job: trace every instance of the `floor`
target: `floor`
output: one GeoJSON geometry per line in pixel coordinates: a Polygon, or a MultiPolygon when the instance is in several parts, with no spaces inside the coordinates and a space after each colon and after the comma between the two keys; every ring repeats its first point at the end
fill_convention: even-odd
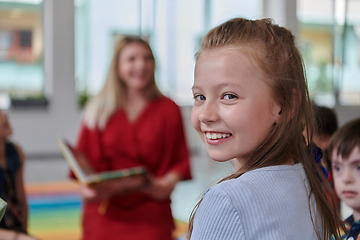
{"type": "MultiPolygon", "coordinates": [[[[54,159],[28,159],[25,164],[25,171],[24,176],[29,208],[29,219],[28,228],[30,234],[42,240],[76,240],[80,239],[80,217],[81,201],[78,192],[78,183],[67,179],[68,167],[64,158],[56,158],[54,159]]],[[[193,180],[181,182],[177,185],[172,195],[172,209],[177,228],[175,234],[179,240],[184,239],[184,235],[187,229],[187,223],[192,210],[200,198],[203,192],[210,186],[232,171],[233,167],[231,163],[220,164],[213,161],[206,155],[202,155],[192,157],[193,180]]]]}
{"type": "MultiPolygon", "coordinates": [[[[54,159],[28,159],[25,165],[25,183],[29,208],[29,233],[43,240],[76,240],[80,239],[80,214],[81,202],[78,193],[78,184],[72,181],[67,178],[68,168],[66,161],[62,158],[54,159]]],[[[177,229],[176,234],[179,240],[184,239],[184,235],[189,217],[192,210],[206,189],[212,185],[232,171],[233,167],[231,163],[217,163],[211,160],[205,153],[192,157],[193,180],[189,181],[180,182],[176,187],[172,195],[172,209],[173,215],[177,223],[177,229]]],[[[342,203],[342,216],[345,218],[351,214],[351,209],[342,203]]]]}
{"type": "Polygon", "coordinates": [[[38,160],[30,159],[26,161],[25,168],[25,186],[29,208],[28,230],[30,234],[42,240],[64,240],[62,239],[76,240],[80,239],[80,212],[81,202],[78,193],[78,183],[70,181],[66,178],[68,169],[67,162],[63,159],[58,159],[46,159],[38,160]]]}

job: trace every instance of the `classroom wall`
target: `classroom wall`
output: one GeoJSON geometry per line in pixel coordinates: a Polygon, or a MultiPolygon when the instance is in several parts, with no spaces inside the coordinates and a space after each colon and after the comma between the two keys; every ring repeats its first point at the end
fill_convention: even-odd
{"type": "MultiPolygon", "coordinates": [[[[44,0],[44,39],[45,47],[44,64],[46,84],[45,88],[50,97],[49,99],[50,103],[46,109],[10,109],[8,113],[14,132],[12,140],[17,142],[23,147],[24,151],[28,158],[43,158],[56,157],[60,156],[60,151],[55,140],[56,136],[65,137],[71,142],[75,142],[79,127],[81,116],[81,111],[77,106],[74,76],[74,5],[73,0],[44,0]]],[[[270,0],[264,0],[264,16],[273,18],[283,26],[288,26],[294,33],[297,32],[296,7],[296,0],[277,0],[276,6],[284,6],[277,8],[271,7],[275,4],[270,4],[270,0]]],[[[191,106],[184,106],[182,110],[185,128],[190,148],[195,154],[200,147],[200,140],[196,133],[192,128],[190,120],[191,106]]],[[[360,117],[360,107],[349,107],[337,106],[335,109],[338,115],[340,126],[352,119],[360,117]]]]}
{"type": "Polygon", "coordinates": [[[73,0],[45,0],[43,13],[44,17],[44,77],[46,80],[45,87],[50,103],[47,108],[8,109],[8,114],[14,133],[11,140],[19,143],[28,157],[47,157],[61,154],[56,144],[55,137],[60,136],[65,137],[74,142],[80,121],[81,112],[76,105],[74,74],[74,6],[73,0]]]}

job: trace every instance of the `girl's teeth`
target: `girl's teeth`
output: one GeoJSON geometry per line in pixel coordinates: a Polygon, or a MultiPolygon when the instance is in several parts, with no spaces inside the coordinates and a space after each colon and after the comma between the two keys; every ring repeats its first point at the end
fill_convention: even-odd
{"type": "Polygon", "coordinates": [[[210,134],[212,133],[206,133],[206,137],[209,139],[214,139],[212,140],[219,139],[228,137],[231,135],[227,134],[214,133],[210,134]]]}

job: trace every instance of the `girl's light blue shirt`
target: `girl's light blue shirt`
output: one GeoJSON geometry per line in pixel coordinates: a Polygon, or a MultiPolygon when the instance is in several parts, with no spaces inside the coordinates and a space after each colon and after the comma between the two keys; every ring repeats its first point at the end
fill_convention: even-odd
{"type": "MultiPolygon", "coordinates": [[[[191,240],[255,240],[260,239],[275,240],[297,240],[313,240],[318,239],[311,219],[309,205],[309,184],[302,164],[294,165],[282,165],[262,168],[250,171],[242,175],[241,177],[223,182],[212,187],[205,193],[203,200],[198,209],[195,216],[191,240]]],[[[311,204],[314,213],[314,219],[320,219],[316,212],[315,204],[311,204]]],[[[312,195],[311,203],[315,203],[312,195]]]]}

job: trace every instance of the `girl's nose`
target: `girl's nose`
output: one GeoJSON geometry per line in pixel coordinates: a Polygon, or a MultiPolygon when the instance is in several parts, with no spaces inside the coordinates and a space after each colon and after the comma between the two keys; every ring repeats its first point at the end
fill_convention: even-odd
{"type": "Polygon", "coordinates": [[[352,173],[351,169],[345,169],[343,175],[343,179],[344,183],[349,184],[353,182],[354,181],[353,172],[352,173]]]}
{"type": "Polygon", "coordinates": [[[215,122],[219,119],[219,116],[216,107],[212,105],[207,103],[203,108],[199,116],[199,118],[200,122],[204,123],[208,123],[215,122]]]}

